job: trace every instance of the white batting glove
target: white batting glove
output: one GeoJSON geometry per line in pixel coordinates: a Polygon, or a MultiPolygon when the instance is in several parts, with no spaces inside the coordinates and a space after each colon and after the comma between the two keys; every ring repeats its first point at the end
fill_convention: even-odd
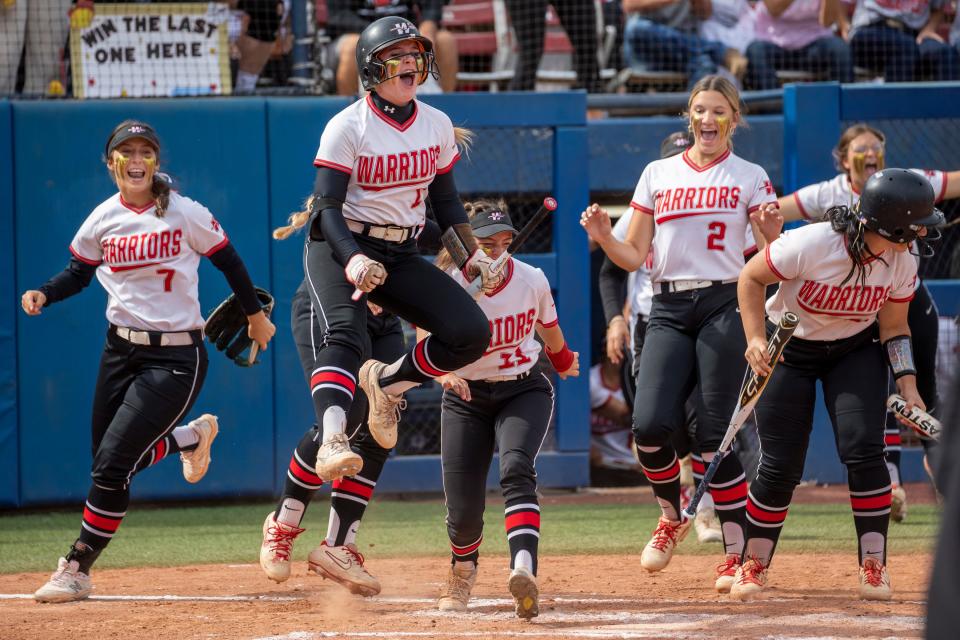
{"type": "Polygon", "coordinates": [[[362,254],[355,254],[348,262],[345,268],[346,279],[351,283],[360,291],[367,294],[377,286],[382,284],[386,281],[387,273],[385,267],[380,263],[362,254]]]}
{"type": "Polygon", "coordinates": [[[503,283],[503,274],[491,270],[493,260],[481,250],[477,249],[470,257],[463,270],[464,274],[467,279],[472,280],[477,277],[481,277],[481,292],[488,293],[493,291],[503,283]]]}

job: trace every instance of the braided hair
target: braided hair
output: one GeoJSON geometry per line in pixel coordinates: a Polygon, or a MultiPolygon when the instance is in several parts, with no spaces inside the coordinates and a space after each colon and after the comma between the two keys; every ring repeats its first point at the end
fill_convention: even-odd
{"type": "Polygon", "coordinates": [[[872,252],[866,242],[865,234],[867,230],[859,216],[859,203],[852,208],[843,205],[833,206],[826,212],[825,217],[830,223],[833,230],[844,235],[846,250],[852,262],[851,269],[841,283],[841,286],[855,277],[854,283],[865,287],[867,272],[867,262],[875,258],[886,264],[880,256],[872,252]]]}

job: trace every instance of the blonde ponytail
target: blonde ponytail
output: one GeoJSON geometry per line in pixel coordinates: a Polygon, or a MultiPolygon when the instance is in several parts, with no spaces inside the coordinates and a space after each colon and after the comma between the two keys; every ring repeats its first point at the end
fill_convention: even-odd
{"type": "Polygon", "coordinates": [[[272,233],[272,237],[276,240],[284,240],[305,226],[309,219],[314,196],[312,195],[305,200],[304,209],[291,214],[288,219],[289,224],[275,229],[272,233]]]}

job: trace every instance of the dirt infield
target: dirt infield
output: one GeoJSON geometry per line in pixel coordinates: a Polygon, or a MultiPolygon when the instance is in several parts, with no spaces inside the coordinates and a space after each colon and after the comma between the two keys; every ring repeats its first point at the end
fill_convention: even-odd
{"type": "MultiPolygon", "coordinates": [[[[852,638],[922,638],[926,581],[931,561],[929,554],[893,555],[889,562],[895,597],[890,603],[866,603],[856,599],[857,567],[853,553],[824,555],[778,554],[770,574],[770,585],[765,600],[748,604],[735,603],[713,592],[713,568],[719,557],[680,554],[662,574],[648,574],[639,568],[639,556],[544,556],[540,562],[541,615],[530,624],[516,619],[506,588],[507,560],[503,554],[482,558],[480,576],[467,614],[437,612],[434,602],[446,569],[446,558],[368,558],[368,568],[382,580],[383,592],[372,600],[352,596],[337,585],[306,573],[306,562],[295,563],[292,579],[279,586],[268,580],[255,564],[100,570],[94,570],[95,597],[83,602],[55,605],[34,603],[29,595],[47,579],[48,573],[0,575],[0,617],[4,622],[0,636],[5,640],[62,637],[81,639],[245,639],[310,640],[322,638],[660,638],[702,639],[719,637],[758,640],[852,638]]],[[[557,493],[544,496],[544,504],[572,501],[596,503],[631,502],[644,499],[648,488],[569,494],[557,493]]],[[[800,487],[795,502],[846,502],[846,487],[800,487]]],[[[908,487],[912,504],[933,502],[933,493],[926,486],[908,487]]]]}

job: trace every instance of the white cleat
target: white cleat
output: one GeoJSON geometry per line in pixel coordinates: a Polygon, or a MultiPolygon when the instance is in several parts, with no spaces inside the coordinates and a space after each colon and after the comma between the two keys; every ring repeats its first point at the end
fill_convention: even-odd
{"type": "Polygon", "coordinates": [[[393,449],[397,441],[397,430],[399,418],[399,410],[403,399],[402,394],[394,395],[385,393],[380,387],[379,379],[386,364],[372,359],[366,361],[360,368],[358,376],[361,387],[367,395],[369,406],[368,426],[371,434],[379,445],[386,449],[393,449]]]}
{"type": "Polygon", "coordinates": [[[286,581],[290,575],[290,558],[294,541],[305,529],[300,528],[285,524],[276,522],[274,512],[269,512],[263,526],[263,539],[260,552],[260,566],[269,578],[278,583],[286,581]]]}
{"type": "Polygon", "coordinates": [[[892,588],[886,567],[874,558],[868,557],[860,569],[859,576],[859,598],[866,600],[875,600],[886,601],[892,599],[892,588]]]}
{"type": "Polygon", "coordinates": [[[316,474],[325,482],[331,482],[344,476],[353,476],[360,472],[363,466],[363,461],[360,455],[351,450],[347,436],[343,432],[335,435],[329,440],[323,442],[318,451],[315,467],[316,474]]]}
{"type": "Polygon", "coordinates": [[[694,520],[694,528],[696,529],[698,542],[702,543],[723,542],[723,535],[720,522],[713,508],[703,508],[696,513],[694,520]]]}
{"type": "Polygon", "coordinates": [[[513,570],[508,581],[508,588],[515,601],[515,612],[518,617],[527,620],[537,616],[539,612],[538,603],[539,592],[535,576],[527,568],[519,567],[513,570]]]}
{"type": "Polygon", "coordinates": [[[457,563],[465,566],[458,567],[451,565],[445,582],[442,586],[440,596],[438,600],[438,609],[444,611],[454,611],[463,612],[467,610],[471,592],[477,578],[478,570],[475,563],[457,563]]]}
{"type": "Polygon", "coordinates": [[[210,414],[204,414],[187,424],[197,432],[199,438],[197,446],[193,451],[185,451],[180,453],[183,475],[186,480],[191,483],[197,483],[203,478],[207,471],[211,460],[210,452],[212,444],[218,433],[218,418],[210,414]]]}
{"type": "Polygon", "coordinates": [[[749,601],[761,595],[767,583],[767,567],[756,558],[749,558],[737,570],[730,592],[732,599],[743,601],[749,601]]]}
{"type": "Polygon", "coordinates": [[[339,546],[329,546],[325,541],[308,555],[309,570],[334,581],[347,588],[351,593],[367,597],[374,596],[380,593],[381,586],[378,580],[365,569],[363,555],[358,552],[356,545],[350,544],[339,546]]]}
{"type": "Polygon", "coordinates": [[[60,558],[58,562],[58,568],[52,575],[48,582],[34,593],[34,599],[39,602],[54,603],[70,602],[87,598],[92,591],[92,582],[90,576],[79,571],[79,564],[74,560],[68,561],[64,558],[60,558]]]}
{"type": "Polygon", "coordinates": [[[727,554],[724,561],[717,566],[715,571],[716,575],[715,582],[715,588],[718,593],[729,593],[735,581],[737,572],[741,566],[739,554],[727,554]]]}
{"type": "Polygon", "coordinates": [[[671,559],[675,548],[686,536],[692,524],[691,521],[671,521],[661,516],[650,540],[644,548],[641,555],[641,567],[650,572],[660,571],[667,566],[671,559]]]}
{"type": "Polygon", "coordinates": [[[907,499],[904,487],[897,485],[891,489],[891,508],[890,517],[893,522],[899,523],[905,520],[907,513],[907,499]]]}

